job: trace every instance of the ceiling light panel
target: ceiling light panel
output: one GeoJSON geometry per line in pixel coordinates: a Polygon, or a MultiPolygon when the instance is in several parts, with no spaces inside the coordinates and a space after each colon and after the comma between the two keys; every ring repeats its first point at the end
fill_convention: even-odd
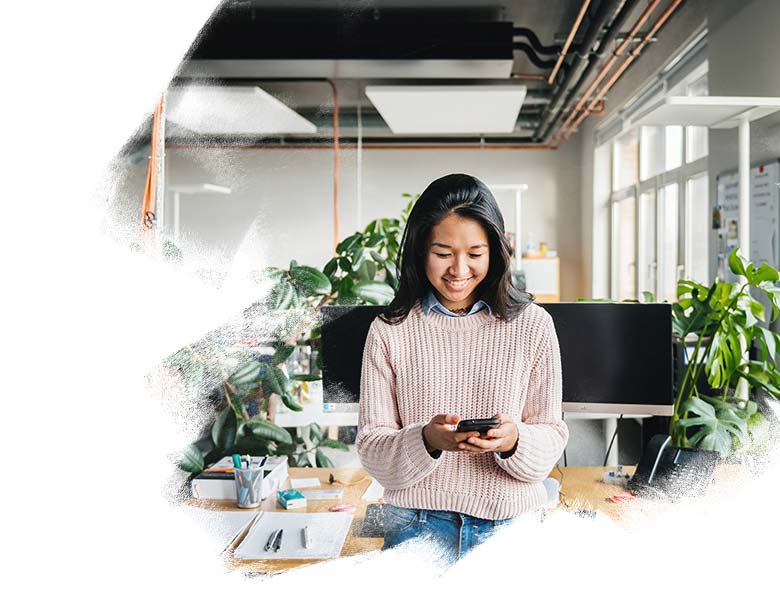
{"type": "Polygon", "coordinates": [[[167,94],[166,118],[173,123],[197,133],[218,135],[222,134],[247,135],[268,134],[314,134],[317,130],[315,125],[260,88],[251,86],[193,86],[173,87],[167,94]]]}
{"type": "Polygon", "coordinates": [[[526,94],[526,86],[366,86],[366,94],[391,129],[394,134],[489,134],[512,133],[526,94]]]}

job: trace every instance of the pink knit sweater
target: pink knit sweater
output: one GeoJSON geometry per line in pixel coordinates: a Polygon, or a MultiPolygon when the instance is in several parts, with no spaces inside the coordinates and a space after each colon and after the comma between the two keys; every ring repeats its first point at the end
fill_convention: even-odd
{"type": "Polygon", "coordinates": [[[450,317],[433,311],[426,317],[417,303],[403,323],[394,326],[375,318],[366,341],[362,366],[359,424],[356,446],[363,468],[385,487],[385,500],[402,507],[455,511],[487,519],[504,519],[533,510],[544,504],[547,498],[542,483],[561,455],[568,438],[568,429],[561,417],[561,372],[559,348],[551,316],[538,305],[529,305],[512,322],[501,321],[484,310],[467,317],[450,317]],[[518,425],[519,439],[515,453],[503,460],[497,453],[443,452],[437,460],[426,451],[421,428],[437,413],[456,413],[463,419],[490,417],[501,411],[518,425]]]}

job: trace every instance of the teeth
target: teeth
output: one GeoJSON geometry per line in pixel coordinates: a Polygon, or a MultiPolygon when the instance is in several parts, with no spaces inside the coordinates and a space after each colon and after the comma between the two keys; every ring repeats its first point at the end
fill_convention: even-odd
{"type": "Polygon", "coordinates": [[[446,280],[448,284],[454,287],[465,287],[469,280],[470,279],[463,279],[461,280],[446,280]]]}

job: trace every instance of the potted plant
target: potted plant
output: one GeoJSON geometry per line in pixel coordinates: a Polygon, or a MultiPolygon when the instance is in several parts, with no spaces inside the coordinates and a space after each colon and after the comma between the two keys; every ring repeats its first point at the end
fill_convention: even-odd
{"type": "Polygon", "coordinates": [[[736,249],[729,256],[728,265],[732,272],[740,277],[738,284],[717,281],[708,287],[690,280],[681,280],[678,284],[678,301],[673,306],[673,337],[684,348],[686,363],[674,403],[674,412],[670,424],[670,434],[675,445],[718,451],[724,457],[752,445],[759,445],[766,440],[768,432],[767,422],[748,392],[750,386],[775,398],[780,397],[780,372],[777,367],[776,360],[780,337],[762,324],[766,318],[764,306],[753,295],[753,291],[767,298],[772,308],[770,323],[777,319],[780,308],[780,276],[775,268],[765,263],[757,267],[745,260],[736,249]]]}
{"type": "Polygon", "coordinates": [[[259,315],[274,315],[277,329],[272,334],[274,351],[272,355],[261,356],[249,349],[225,351],[225,338],[232,339],[225,331],[215,332],[195,346],[186,346],[167,360],[169,367],[196,381],[188,386],[193,390],[211,389],[211,397],[216,413],[208,438],[197,444],[190,444],[179,457],[178,466],[185,471],[196,474],[223,456],[234,453],[286,455],[290,466],[310,466],[312,456],[317,466],[328,467],[333,465],[320,448],[327,447],[347,450],[346,444],[326,438],[318,425],[314,424],[295,435],[268,420],[269,402],[275,395],[289,410],[302,411],[292,391],[293,386],[322,378],[316,367],[312,373],[288,373],[285,364],[295,349],[295,342],[302,339],[307,343],[316,345],[319,332],[316,321],[319,308],[326,304],[386,304],[393,298],[397,284],[397,255],[405,222],[416,198],[409,200],[399,219],[377,219],[368,224],[364,230],[350,235],[337,245],[336,254],[321,270],[292,261],[288,269],[267,268],[259,276],[273,283],[268,298],[244,310],[244,320],[250,322],[259,315]]]}

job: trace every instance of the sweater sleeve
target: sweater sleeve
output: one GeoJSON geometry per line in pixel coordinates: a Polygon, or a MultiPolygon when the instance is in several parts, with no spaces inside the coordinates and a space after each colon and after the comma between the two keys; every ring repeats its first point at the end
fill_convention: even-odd
{"type": "Polygon", "coordinates": [[[362,465],[368,473],[387,489],[401,489],[411,486],[429,475],[440,462],[429,454],[425,447],[422,430],[426,423],[415,423],[402,426],[397,408],[395,375],[390,364],[387,345],[380,334],[378,322],[374,321],[371,326],[365,343],[361,374],[358,433],[356,440],[356,449],[362,465]]]}
{"type": "Polygon", "coordinates": [[[503,459],[499,454],[495,454],[496,463],[513,477],[521,481],[530,483],[542,481],[546,478],[562,454],[569,437],[568,428],[562,418],[562,378],[559,345],[552,320],[548,313],[544,313],[541,329],[541,339],[538,345],[537,355],[530,374],[527,394],[522,414],[521,421],[517,425],[519,436],[515,452],[503,459]]]}

